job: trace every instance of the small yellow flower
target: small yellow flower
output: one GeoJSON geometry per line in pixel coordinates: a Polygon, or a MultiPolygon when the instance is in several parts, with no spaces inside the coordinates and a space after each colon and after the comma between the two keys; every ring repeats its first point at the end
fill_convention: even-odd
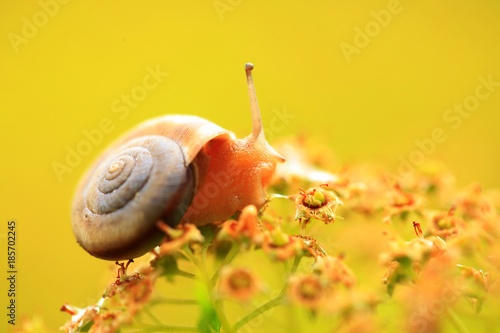
{"type": "Polygon", "coordinates": [[[482,188],[477,184],[473,184],[459,195],[457,201],[458,208],[464,212],[467,217],[474,218],[488,218],[493,216],[496,214],[494,206],[488,198],[482,194],[482,188]]]}
{"type": "Polygon", "coordinates": [[[302,255],[305,248],[304,242],[301,238],[294,236],[290,236],[281,231],[281,229],[269,231],[264,234],[264,241],[262,244],[262,248],[264,252],[268,255],[271,260],[275,260],[284,261],[288,259],[292,258],[298,255],[302,255]]]}
{"type": "Polygon", "coordinates": [[[253,296],[262,291],[262,286],[256,276],[249,269],[240,268],[224,267],[220,276],[218,288],[219,294],[224,297],[244,302],[248,302],[253,296]]]}
{"type": "Polygon", "coordinates": [[[311,218],[317,219],[322,221],[326,224],[335,222],[335,212],[338,206],[342,204],[342,201],[331,191],[324,190],[321,185],[320,187],[312,188],[306,191],[301,190],[300,195],[297,196],[295,201],[296,207],[296,212],[295,219],[301,223],[307,224],[311,218]]]}
{"type": "Polygon", "coordinates": [[[399,185],[400,184],[395,184],[393,191],[388,192],[384,208],[383,221],[386,223],[390,223],[393,216],[399,215],[406,212],[414,211],[418,211],[421,207],[421,202],[418,196],[414,194],[404,192],[399,185]]]}
{"type": "Polygon", "coordinates": [[[436,213],[431,216],[431,222],[429,226],[430,231],[435,235],[441,237],[447,237],[459,234],[464,229],[465,225],[463,221],[459,218],[454,216],[456,206],[452,206],[452,208],[447,212],[442,212],[436,213]]]}
{"type": "Polygon", "coordinates": [[[322,277],[329,283],[340,283],[344,285],[348,288],[351,288],[356,282],[356,278],[354,274],[350,268],[345,264],[342,257],[334,258],[336,257],[325,256],[327,257],[319,257],[313,266],[313,271],[320,275],[322,277]]]}
{"type": "Polygon", "coordinates": [[[313,310],[318,310],[325,306],[327,300],[331,290],[324,287],[319,276],[315,275],[297,275],[290,277],[288,284],[288,296],[292,303],[300,305],[313,310]]]}

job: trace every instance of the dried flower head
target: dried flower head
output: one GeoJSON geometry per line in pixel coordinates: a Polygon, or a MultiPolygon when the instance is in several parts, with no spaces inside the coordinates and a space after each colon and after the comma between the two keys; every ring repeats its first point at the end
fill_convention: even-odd
{"type": "Polygon", "coordinates": [[[378,304],[380,303],[380,299],[376,295],[354,289],[344,290],[335,289],[331,296],[328,299],[326,307],[328,313],[338,314],[348,321],[341,326],[347,325],[349,326],[334,332],[351,333],[359,333],[380,332],[380,329],[375,329],[373,320],[375,319],[374,315],[378,304]]]}
{"type": "Polygon", "coordinates": [[[400,266],[399,262],[395,261],[393,261],[388,265],[388,269],[386,273],[382,279],[382,282],[385,284],[394,283],[392,282],[397,282],[397,273],[400,266]]]}
{"type": "Polygon", "coordinates": [[[131,317],[141,310],[144,305],[149,299],[151,295],[156,277],[156,274],[142,275],[144,274],[136,273],[132,275],[123,276],[107,287],[102,298],[110,304],[107,305],[116,307],[123,308],[128,317],[131,317]]]}
{"type": "Polygon", "coordinates": [[[103,294],[103,298],[112,297],[118,293],[124,293],[131,286],[139,282],[143,277],[140,273],[136,273],[132,275],[124,275],[120,276],[112,283],[106,288],[103,294]]]}
{"type": "Polygon", "coordinates": [[[459,234],[464,229],[465,225],[462,219],[454,216],[456,210],[456,206],[454,204],[448,212],[442,212],[436,213],[431,216],[431,221],[429,225],[429,229],[434,235],[445,238],[450,236],[459,234]]]}
{"type": "Polygon", "coordinates": [[[484,272],[481,270],[477,270],[471,267],[461,265],[457,265],[461,272],[462,278],[462,284],[461,288],[463,293],[466,297],[469,302],[476,311],[476,314],[480,312],[483,304],[489,292],[491,281],[489,272],[484,272]]]}
{"type": "Polygon", "coordinates": [[[327,257],[321,257],[317,259],[313,266],[313,271],[323,278],[328,284],[333,283],[339,283],[344,285],[345,287],[350,288],[354,286],[356,282],[355,276],[351,269],[345,264],[343,260],[343,256],[337,257],[325,256],[327,257]]]}
{"type": "Polygon", "coordinates": [[[281,230],[280,228],[269,231],[266,231],[264,235],[264,241],[262,244],[262,248],[271,260],[275,260],[284,261],[290,258],[292,258],[298,255],[302,255],[304,250],[306,249],[302,238],[288,235],[281,230]]]}
{"type": "Polygon", "coordinates": [[[226,265],[221,272],[218,288],[219,294],[224,297],[244,302],[248,302],[249,300],[263,289],[262,285],[253,272],[247,269],[241,268],[233,268],[226,265]]]}
{"type": "Polygon", "coordinates": [[[170,255],[174,254],[177,250],[181,249],[184,245],[194,243],[202,243],[205,239],[195,225],[191,224],[179,224],[176,228],[172,228],[163,222],[159,222],[158,226],[166,235],[163,242],[160,246],[159,252],[159,256],[170,255]]]}
{"type": "Polygon", "coordinates": [[[323,284],[319,276],[312,274],[314,275],[295,275],[290,278],[288,284],[288,296],[292,303],[300,305],[315,311],[325,306],[329,295],[331,293],[331,289],[327,289],[323,284]]]}
{"type": "Polygon", "coordinates": [[[490,285],[490,275],[487,271],[485,274],[482,270],[477,270],[471,267],[466,266],[462,265],[457,265],[457,267],[461,270],[462,276],[463,278],[468,279],[472,278],[477,286],[481,286],[484,290],[488,290],[490,285]]]}
{"type": "Polygon", "coordinates": [[[296,208],[296,212],[295,219],[301,223],[307,224],[311,218],[317,219],[322,221],[326,224],[335,222],[335,212],[338,206],[342,204],[342,202],[332,191],[328,191],[323,188],[328,185],[324,184],[319,187],[309,189],[306,191],[302,190],[295,200],[296,208]]]}
{"type": "Polygon", "coordinates": [[[258,211],[254,205],[247,205],[242,211],[237,221],[235,220],[228,220],[222,223],[221,229],[218,236],[218,240],[235,240],[247,246],[252,244],[259,245],[263,242],[262,226],[258,216],[258,211]]]}
{"type": "Polygon", "coordinates": [[[90,331],[92,333],[111,333],[119,331],[121,325],[125,324],[129,324],[132,322],[132,318],[128,316],[123,312],[119,310],[113,310],[111,311],[107,311],[99,315],[95,318],[95,322],[92,327],[90,331]]]}
{"type": "Polygon", "coordinates": [[[409,193],[404,192],[396,182],[392,191],[388,192],[386,202],[384,208],[383,221],[386,223],[390,223],[393,216],[400,215],[406,212],[415,211],[419,211],[421,203],[419,199],[415,194],[409,193]]]}
{"type": "Polygon", "coordinates": [[[326,250],[324,245],[314,238],[313,237],[298,235],[294,235],[291,237],[303,239],[302,240],[303,244],[303,248],[307,251],[304,253],[311,256],[315,258],[325,257],[327,254],[326,250]]]}
{"type": "Polygon", "coordinates": [[[410,241],[406,242],[399,240],[393,240],[389,242],[390,251],[381,254],[381,260],[384,265],[388,265],[393,261],[398,261],[400,262],[408,259],[412,262],[416,262],[421,263],[425,262],[432,257],[441,255],[446,249],[446,244],[438,235],[424,238],[422,237],[415,238],[410,241]]]}
{"type": "Polygon", "coordinates": [[[327,183],[330,185],[332,190],[339,194],[340,197],[348,200],[346,201],[358,200],[363,199],[366,195],[367,190],[368,192],[368,187],[366,183],[361,181],[354,181],[349,173],[352,173],[352,168],[345,166],[338,172],[338,179],[334,181],[327,183]]]}
{"type": "Polygon", "coordinates": [[[60,329],[65,332],[70,333],[77,332],[86,325],[94,320],[98,314],[100,309],[98,306],[93,305],[83,309],[78,308],[65,303],[60,310],[67,313],[71,315],[71,319],[60,329]]]}
{"type": "Polygon", "coordinates": [[[390,252],[385,252],[380,254],[380,262],[387,267],[387,271],[382,280],[384,284],[387,284],[387,291],[391,296],[396,285],[403,282],[413,280],[415,275],[421,271],[423,265],[428,263],[433,258],[443,258],[446,250],[446,243],[439,236],[433,236],[425,238],[422,235],[422,231],[418,222],[412,222],[418,237],[407,242],[394,238],[389,242],[390,252]]]}
{"type": "Polygon", "coordinates": [[[482,192],[481,188],[478,184],[474,184],[469,186],[466,190],[459,194],[457,201],[458,208],[462,210],[467,217],[474,218],[487,218],[496,214],[495,209],[493,204],[482,192]]]}

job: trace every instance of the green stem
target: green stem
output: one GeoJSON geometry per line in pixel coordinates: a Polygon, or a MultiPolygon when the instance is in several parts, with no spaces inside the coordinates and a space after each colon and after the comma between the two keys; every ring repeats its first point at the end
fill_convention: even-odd
{"type": "Polygon", "coordinates": [[[302,258],[302,256],[298,257],[297,255],[295,258],[294,256],[294,259],[291,270],[290,269],[290,274],[294,274],[296,271],[299,265],[302,258]]]}
{"type": "Polygon", "coordinates": [[[213,296],[210,296],[211,301],[214,306],[214,308],[219,319],[224,333],[231,333],[235,332],[234,328],[232,326],[229,322],[224,312],[224,311],[221,300],[217,301],[213,301],[213,296]]]}
{"type": "Polygon", "coordinates": [[[186,257],[194,264],[199,268],[200,268],[200,264],[199,260],[195,256],[189,247],[190,246],[186,246],[182,249],[184,250],[183,252],[186,257]]]}
{"type": "Polygon", "coordinates": [[[165,326],[166,324],[159,319],[152,311],[148,306],[145,306],[143,309],[148,316],[153,320],[155,324],[165,326]]]}
{"type": "Polygon", "coordinates": [[[175,272],[176,275],[191,279],[197,280],[198,279],[196,275],[191,273],[187,272],[177,269],[175,272]]]}
{"type": "Polygon", "coordinates": [[[236,332],[242,327],[250,321],[255,318],[267,311],[281,304],[285,294],[286,290],[286,285],[282,290],[279,295],[267,302],[262,305],[250,313],[248,314],[240,320],[234,325],[234,332],[236,332]]]}
{"type": "Polygon", "coordinates": [[[292,199],[290,196],[278,194],[272,194],[268,196],[270,197],[268,198],[273,199],[278,198],[283,199],[294,200],[296,199],[292,199]]]}
{"type": "MultiPolygon", "coordinates": [[[[265,303],[247,315],[237,322],[234,326],[234,332],[236,332],[247,323],[265,312],[279,305],[281,305],[287,289],[288,283],[286,282],[280,292],[276,297],[265,303]]],[[[293,261],[292,266],[290,270],[290,274],[294,274],[299,266],[302,256],[298,257],[296,256],[293,261]]]]}
{"type": "Polygon", "coordinates": [[[451,308],[447,307],[446,311],[450,320],[455,328],[457,332],[462,333],[469,333],[469,332],[466,327],[463,323],[459,317],[451,308]]]}
{"type": "Polygon", "coordinates": [[[214,285],[217,280],[220,274],[223,267],[231,262],[238,253],[240,248],[239,244],[235,243],[234,242],[231,248],[226,255],[215,273],[211,279],[211,281],[214,285]]]}
{"type": "Polygon", "coordinates": [[[207,290],[211,304],[212,304],[223,329],[223,332],[228,333],[232,333],[233,329],[226,316],[225,315],[222,305],[222,302],[215,299],[214,292],[215,285],[210,278],[207,271],[205,265],[205,261],[201,262],[197,259],[188,246],[184,246],[184,251],[187,257],[196,265],[199,270],[201,274],[200,280],[205,286],[207,290]]]}

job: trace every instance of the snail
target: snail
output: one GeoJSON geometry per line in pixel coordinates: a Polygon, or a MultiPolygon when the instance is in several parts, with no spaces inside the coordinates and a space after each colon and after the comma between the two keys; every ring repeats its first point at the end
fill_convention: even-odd
{"type": "Polygon", "coordinates": [[[245,65],[253,127],[252,135],[238,140],[234,134],[205,119],[196,116],[178,115],[168,115],[147,121],[132,129],[108,148],[82,178],[76,192],[72,209],[72,228],[78,243],[91,255],[105,260],[125,260],[139,257],[159,245],[164,235],[156,226],[161,221],[174,228],[180,223],[192,223],[199,226],[228,219],[248,205],[252,204],[259,208],[265,204],[265,188],[269,183],[277,164],[286,161],[266,142],[252,76],[253,65],[249,63],[245,65]]]}

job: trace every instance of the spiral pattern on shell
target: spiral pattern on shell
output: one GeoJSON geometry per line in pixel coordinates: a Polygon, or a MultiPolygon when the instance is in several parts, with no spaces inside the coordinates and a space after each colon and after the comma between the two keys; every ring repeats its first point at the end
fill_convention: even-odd
{"type": "Polygon", "coordinates": [[[190,168],[185,166],[185,159],[182,150],[176,142],[163,136],[151,135],[133,139],[115,149],[110,150],[89,173],[84,179],[85,186],[74,202],[73,217],[73,230],[80,245],[91,254],[102,259],[121,260],[137,257],[149,251],[161,241],[162,234],[155,225],[160,219],[173,226],[177,225],[191,202],[194,190],[193,176],[190,168]]]}

